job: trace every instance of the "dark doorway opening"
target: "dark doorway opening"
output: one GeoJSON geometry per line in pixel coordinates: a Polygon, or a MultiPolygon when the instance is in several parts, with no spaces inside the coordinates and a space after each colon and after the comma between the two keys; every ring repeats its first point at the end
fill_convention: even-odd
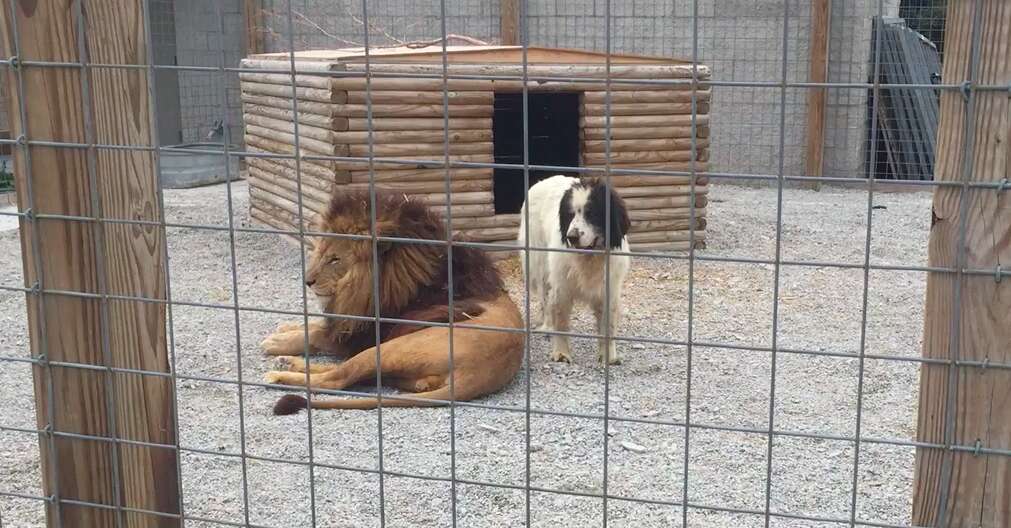
{"type": "MultiPolygon", "coordinates": [[[[528,112],[529,164],[574,167],[579,167],[579,93],[528,93],[528,112]]],[[[523,164],[523,93],[495,93],[493,118],[494,158],[496,163],[523,164]]],[[[525,195],[523,169],[511,169],[495,168],[494,173],[495,214],[519,213],[525,195]]],[[[574,171],[552,171],[530,170],[529,185],[556,174],[576,175],[574,171]]]]}

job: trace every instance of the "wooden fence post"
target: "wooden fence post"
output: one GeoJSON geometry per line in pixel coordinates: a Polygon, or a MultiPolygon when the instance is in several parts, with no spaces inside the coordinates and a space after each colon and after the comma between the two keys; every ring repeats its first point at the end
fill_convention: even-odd
{"type": "MultiPolygon", "coordinates": [[[[917,439],[924,442],[968,446],[968,450],[917,448],[912,519],[916,526],[1003,528],[1011,525],[1011,456],[986,453],[986,449],[1011,450],[1011,370],[970,365],[922,365],[917,439]]],[[[963,191],[961,187],[940,187],[935,190],[928,265],[950,268],[995,270],[992,274],[929,273],[927,283],[923,353],[925,358],[1011,365],[1011,277],[998,281],[998,264],[1006,271],[1011,263],[1011,190],[982,189],[963,191]]],[[[967,100],[958,90],[942,92],[935,175],[936,181],[956,181],[999,182],[1007,177],[1011,158],[1008,145],[1010,126],[1008,92],[1004,91],[973,91],[967,100]]],[[[1011,3],[1004,0],[967,0],[948,3],[943,76],[944,84],[957,84],[971,79],[974,84],[1007,86],[1011,81],[1011,3]]]]}
{"type": "MultiPolygon", "coordinates": [[[[827,99],[827,89],[823,87],[814,87],[807,90],[807,124],[806,167],[805,175],[817,178],[823,176],[824,154],[825,118],[827,99]]],[[[829,31],[831,0],[812,0],[811,8],[810,41],[809,82],[816,83],[825,83],[828,79],[828,63],[829,31]]]]}
{"type": "Polygon", "coordinates": [[[246,56],[263,53],[265,50],[264,41],[263,14],[263,4],[262,0],[243,0],[243,12],[245,24],[245,32],[246,56]]]}
{"type": "Polygon", "coordinates": [[[520,26],[519,22],[520,12],[520,0],[500,0],[500,39],[502,45],[520,45],[520,26]]]}
{"type": "MultiPolygon", "coordinates": [[[[166,346],[164,246],[164,231],[159,227],[49,218],[43,215],[72,215],[155,222],[161,217],[154,153],[138,150],[29,145],[15,147],[15,182],[21,212],[30,208],[36,217],[22,219],[20,232],[26,283],[42,290],[27,296],[29,330],[33,357],[46,356],[33,370],[38,428],[54,431],[40,438],[44,492],[58,499],[46,509],[50,527],[61,517],[63,527],[114,527],[117,515],[125,527],[179,527],[177,452],[174,447],[155,447],[115,442],[109,439],[175,445],[174,388],[170,377],[110,371],[106,368],[136,369],[163,374],[170,371],[166,346]],[[68,500],[168,513],[161,516],[74,504],[68,500]],[[102,294],[149,298],[156,302],[102,299],[102,294]],[[92,294],[86,297],[53,293],[53,289],[92,294]],[[66,433],[99,438],[95,440],[68,437],[66,433]],[[51,362],[82,364],[99,368],[83,368],[51,362]]],[[[151,145],[151,113],[146,69],[105,68],[45,67],[23,65],[10,79],[12,133],[33,140],[86,143],[90,136],[98,144],[151,145]],[[26,117],[19,116],[18,105],[25,105],[26,117]]],[[[135,0],[91,0],[82,6],[74,2],[4,1],[0,14],[5,58],[17,54],[21,61],[80,62],[79,27],[84,27],[89,63],[147,64],[142,3],[135,0]],[[12,47],[16,22],[19,49],[12,47]],[[84,21],[78,26],[77,11],[83,10],[84,21]]]]}

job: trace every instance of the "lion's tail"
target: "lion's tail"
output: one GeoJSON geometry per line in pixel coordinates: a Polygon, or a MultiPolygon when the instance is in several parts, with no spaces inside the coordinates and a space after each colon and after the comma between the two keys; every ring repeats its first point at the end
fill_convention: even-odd
{"type": "MultiPolygon", "coordinates": [[[[384,395],[382,399],[382,407],[416,407],[439,406],[445,405],[444,401],[451,398],[449,385],[430,391],[409,394],[408,398],[384,395]]],[[[375,397],[347,399],[312,399],[311,404],[312,409],[347,409],[368,410],[377,408],[379,404],[379,399],[375,397]]],[[[287,415],[294,414],[310,406],[309,402],[304,396],[290,394],[282,397],[276,402],[273,410],[275,415],[287,415]]]]}

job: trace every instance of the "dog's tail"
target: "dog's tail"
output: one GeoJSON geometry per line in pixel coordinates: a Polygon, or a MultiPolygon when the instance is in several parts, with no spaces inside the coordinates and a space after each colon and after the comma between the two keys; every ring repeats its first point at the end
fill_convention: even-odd
{"type": "MultiPolygon", "coordinates": [[[[446,405],[445,401],[451,398],[449,385],[431,391],[408,394],[407,397],[391,395],[383,395],[382,400],[383,407],[429,407],[446,405]]],[[[380,399],[374,397],[351,399],[312,399],[310,408],[317,409],[347,409],[368,410],[378,408],[380,399]]],[[[290,394],[282,397],[276,402],[273,411],[275,415],[287,415],[294,414],[310,406],[310,402],[303,396],[290,394]]]]}

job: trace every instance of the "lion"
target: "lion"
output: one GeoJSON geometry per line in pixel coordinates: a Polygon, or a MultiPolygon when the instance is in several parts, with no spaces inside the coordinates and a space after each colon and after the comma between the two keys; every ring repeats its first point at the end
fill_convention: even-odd
{"type": "MultiPolygon", "coordinates": [[[[316,388],[340,390],[374,378],[380,370],[383,384],[414,393],[410,399],[383,395],[383,407],[442,406],[447,399],[469,400],[498,391],[511,381],[521,366],[525,343],[521,333],[453,326],[453,360],[451,369],[449,352],[450,328],[406,323],[380,323],[378,335],[380,345],[377,359],[375,321],[366,319],[375,316],[372,240],[319,236],[306,269],[305,280],[324,313],[356,316],[360,318],[331,318],[310,322],[307,330],[301,323],[283,324],[260,344],[267,355],[278,355],[288,370],[267,372],[267,383],[306,386],[316,388]],[[307,365],[303,358],[307,334],[310,353],[349,358],[340,364],[307,365]]],[[[378,303],[381,317],[421,322],[448,323],[450,319],[447,247],[441,244],[379,241],[377,251],[379,266],[378,303]]],[[[497,269],[485,252],[473,247],[452,247],[453,321],[478,326],[517,329],[524,327],[521,313],[506,291],[497,269]]],[[[403,195],[376,192],[375,231],[378,237],[445,240],[445,223],[421,202],[403,195]]],[[[326,233],[369,235],[372,213],[368,193],[335,191],[327,210],[316,220],[320,231],[326,233]]],[[[380,404],[376,397],[356,399],[311,399],[312,409],[373,409],[380,404]]],[[[311,404],[302,396],[285,395],[274,406],[275,415],[294,414],[311,404]]]]}

